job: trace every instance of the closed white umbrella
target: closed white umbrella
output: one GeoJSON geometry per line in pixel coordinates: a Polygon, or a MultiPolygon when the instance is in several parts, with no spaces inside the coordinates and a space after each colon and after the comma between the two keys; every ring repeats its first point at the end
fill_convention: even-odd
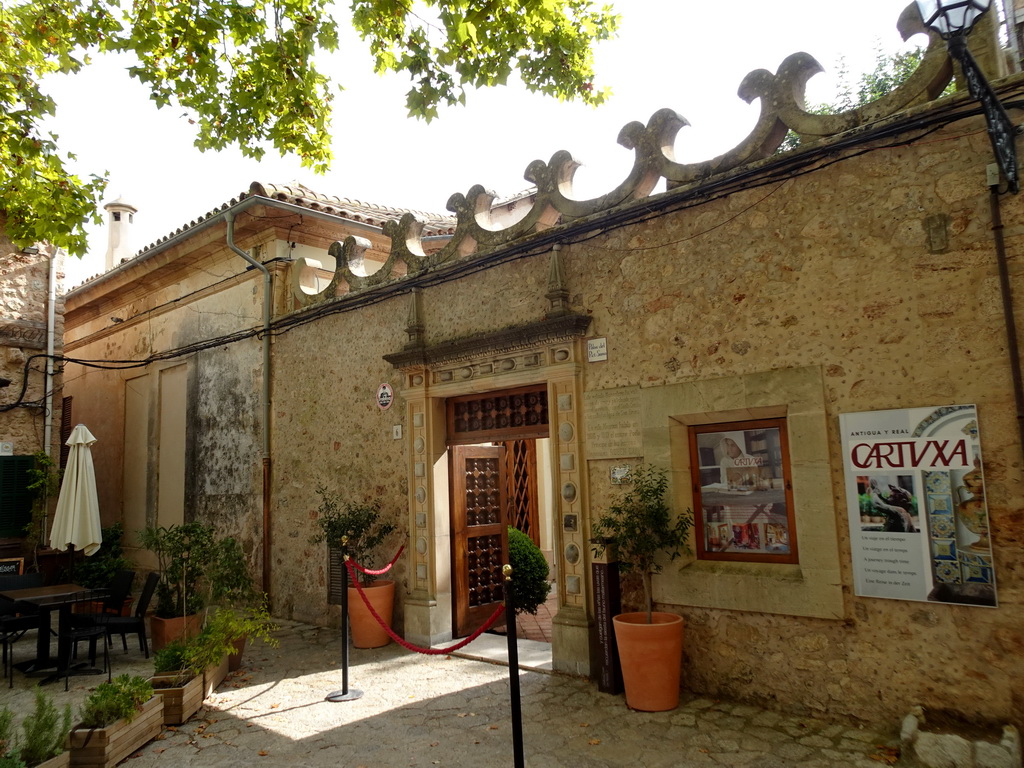
{"type": "Polygon", "coordinates": [[[82,550],[89,557],[99,550],[102,540],[100,517],[91,447],[97,440],[84,424],[80,424],[75,427],[66,443],[71,448],[59,493],[49,544],[56,549],[82,550]]]}

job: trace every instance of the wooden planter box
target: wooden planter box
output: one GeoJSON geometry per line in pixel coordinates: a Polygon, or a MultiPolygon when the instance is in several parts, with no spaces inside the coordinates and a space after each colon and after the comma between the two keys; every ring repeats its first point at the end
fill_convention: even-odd
{"type": "Polygon", "coordinates": [[[50,759],[39,764],[36,768],[68,768],[70,759],[70,752],[65,751],[50,759]]]}
{"type": "Polygon", "coordinates": [[[228,673],[228,656],[226,655],[219,665],[210,667],[205,670],[204,677],[204,698],[212,695],[217,687],[226,677],[228,673]]]}
{"type": "Polygon", "coordinates": [[[161,733],[163,722],[163,699],[155,695],[144,705],[142,709],[130,723],[120,720],[105,728],[76,728],[71,731],[66,742],[70,757],[70,766],[83,766],[91,768],[111,768],[161,733]]]}
{"type": "Polygon", "coordinates": [[[194,676],[182,685],[170,685],[179,677],[175,674],[167,673],[155,675],[150,680],[154,687],[154,692],[163,699],[163,725],[178,725],[187,721],[201,707],[204,697],[204,676],[194,676]]]}

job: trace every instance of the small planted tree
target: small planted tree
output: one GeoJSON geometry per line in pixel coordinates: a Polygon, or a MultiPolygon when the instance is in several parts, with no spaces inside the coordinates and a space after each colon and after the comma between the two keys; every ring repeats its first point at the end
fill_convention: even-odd
{"type": "Polygon", "coordinates": [[[668,485],[666,470],[650,465],[640,465],[629,474],[633,483],[620,500],[599,517],[593,526],[593,534],[596,540],[595,554],[601,555],[607,546],[614,546],[618,556],[620,571],[624,573],[637,572],[642,576],[647,623],[652,623],[653,600],[652,595],[652,575],[661,572],[663,568],[657,557],[664,555],[673,560],[684,551],[689,552],[688,534],[693,522],[692,511],[688,510],[673,521],[671,511],[665,498],[668,485]]]}
{"type": "MultiPolygon", "coordinates": [[[[364,502],[342,501],[338,493],[320,485],[315,491],[320,497],[320,503],[317,509],[316,525],[318,529],[310,539],[310,543],[327,543],[329,547],[339,548],[342,553],[361,565],[371,567],[383,544],[398,528],[393,522],[383,519],[380,501],[364,502]]],[[[366,585],[374,579],[371,575],[360,574],[361,582],[366,585]]]]}
{"type": "Polygon", "coordinates": [[[512,568],[511,593],[516,613],[527,613],[535,615],[550,593],[549,566],[542,552],[529,536],[510,525],[508,532],[509,563],[512,568]]]}

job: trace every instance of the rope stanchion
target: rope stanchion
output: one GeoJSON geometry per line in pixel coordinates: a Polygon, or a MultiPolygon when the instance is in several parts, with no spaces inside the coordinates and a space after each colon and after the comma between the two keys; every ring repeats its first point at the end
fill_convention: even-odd
{"type": "MultiPolygon", "coordinates": [[[[348,679],[349,655],[349,643],[348,586],[349,568],[342,571],[341,607],[342,651],[342,672],[343,686],[341,690],[331,692],[326,696],[326,700],[332,702],[340,702],[353,701],[362,697],[363,693],[360,689],[350,688],[348,679]]],[[[347,544],[347,537],[342,537],[342,544],[347,544]]]]}
{"type": "Polygon", "coordinates": [[[353,561],[346,559],[345,564],[352,579],[358,593],[371,615],[386,632],[391,639],[404,648],[411,651],[426,655],[445,655],[461,649],[476,639],[484,632],[491,628],[505,610],[505,606],[500,604],[487,621],[470,636],[451,646],[443,648],[423,648],[410,643],[395,633],[389,625],[379,615],[372,605],[355,575],[354,571],[357,566],[353,561]]]}
{"type": "Polygon", "coordinates": [[[517,627],[515,619],[515,608],[512,587],[513,567],[509,564],[505,564],[502,568],[503,580],[504,603],[512,619],[508,622],[507,643],[510,689],[510,703],[512,727],[514,768],[524,768],[525,764],[521,707],[521,695],[519,675],[517,633],[517,627]]]}
{"type": "Polygon", "coordinates": [[[383,575],[390,571],[391,569],[405,550],[405,545],[402,545],[396,554],[388,564],[383,568],[379,570],[370,570],[355,562],[351,561],[354,567],[363,573],[368,575],[377,576],[383,575]]]}

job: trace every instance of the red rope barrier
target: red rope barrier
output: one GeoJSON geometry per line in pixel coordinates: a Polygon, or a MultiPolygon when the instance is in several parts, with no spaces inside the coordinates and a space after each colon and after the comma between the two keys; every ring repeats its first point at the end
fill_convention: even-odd
{"type": "Polygon", "coordinates": [[[405,545],[403,544],[390,562],[383,568],[379,570],[370,570],[365,568],[361,565],[350,560],[356,569],[367,575],[377,576],[386,574],[393,566],[404,551],[405,545]]]}
{"type": "Polygon", "coordinates": [[[468,637],[449,647],[434,649],[415,646],[396,634],[387,623],[383,621],[371,604],[362,587],[355,575],[353,561],[346,559],[345,563],[348,568],[357,591],[371,615],[395,642],[408,650],[427,655],[444,655],[461,649],[476,639],[494,624],[506,608],[503,604],[499,606],[483,625],[468,637]]]}

